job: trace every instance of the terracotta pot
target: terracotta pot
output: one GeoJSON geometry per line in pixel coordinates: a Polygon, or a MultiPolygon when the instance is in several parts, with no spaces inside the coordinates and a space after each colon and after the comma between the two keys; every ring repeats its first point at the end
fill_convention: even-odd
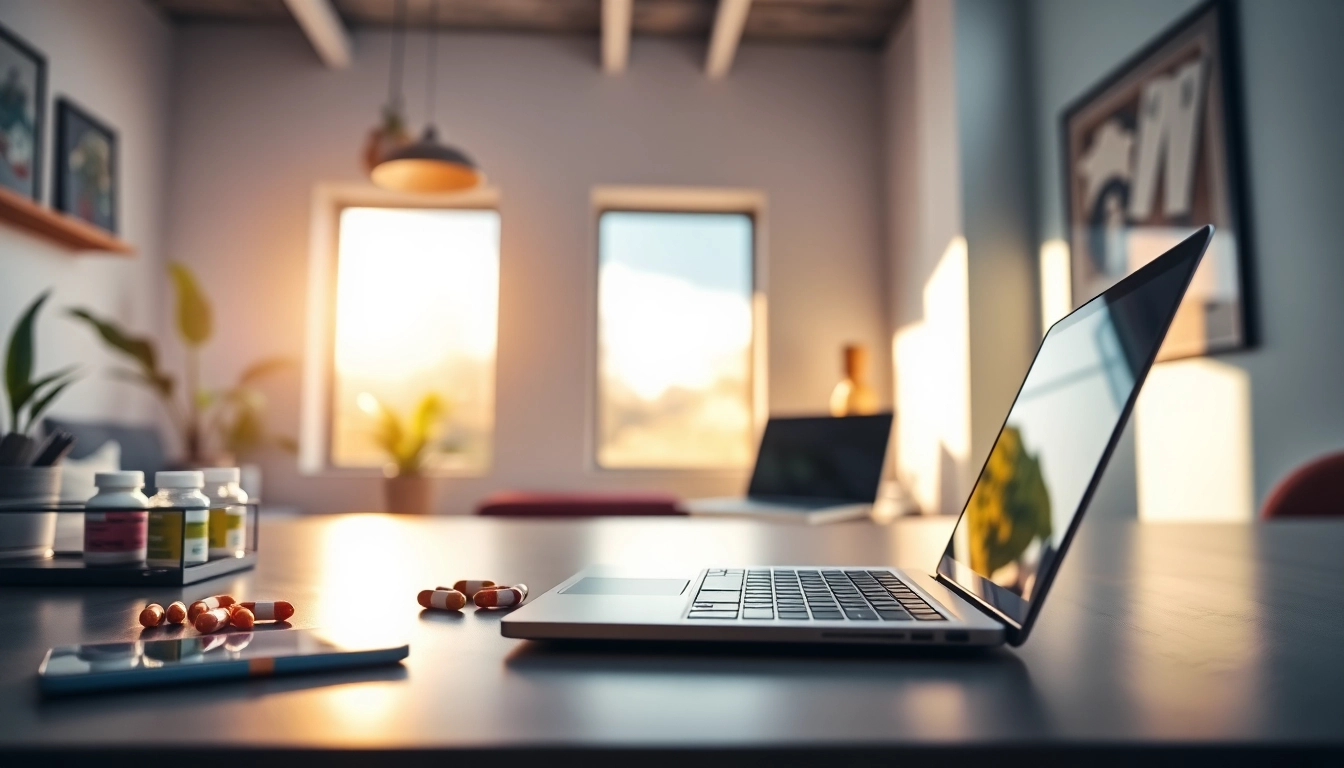
{"type": "Polygon", "coordinates": [[[432,482],[430,478],[422,475],[398,475],[398,476],[384,478],[384,511],[395,513],[426,515],[432,513],[432,482]]]}
{"type": "MultiPolygon", "coordinates": [[[[49,556],[54,542],[57,513],[0,512],[0,559],[29,558],[49,556]]],[[[0,504],[11,505],[18,503],[42,506],[55,504],[59,500],[60,470],[58,466],[45,467],[0,467],[0,504]]]]}

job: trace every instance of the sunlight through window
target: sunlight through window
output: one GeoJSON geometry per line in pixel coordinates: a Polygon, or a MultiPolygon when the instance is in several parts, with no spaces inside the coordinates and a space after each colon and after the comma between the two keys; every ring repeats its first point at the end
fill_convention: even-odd
{"type": "Polygon", "coordinates": [[[599,225],[598,464],[610,468],[670,468],[737,467],[748,465],[752,457],[753,219],[745,213],[602,212],[599,225]]]}
{"type": "Polygon", "coordinates": [[[351,207],[340,214],[336,298],[331,464],[338,467],[380,467],[389,460],[374,438],[382,413],[378,403],[406,421],[428,394],[436,395],[444,406],[430,430],[427,470],[482,470],[490,463],[497,328],[500,217],[496,211],[351,207]]]}

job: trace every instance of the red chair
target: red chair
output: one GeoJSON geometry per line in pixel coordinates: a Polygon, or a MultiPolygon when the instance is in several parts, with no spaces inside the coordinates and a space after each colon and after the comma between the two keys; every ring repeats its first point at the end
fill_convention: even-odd
{"type": "Polygon", "coordinates": [[[477,514],[487,516],[514,517],[543,517],[652,516],[684,515],[677,498],[666,494],[633,493],[611,494],[585,493],[547,493],[501,492],[489,496],[478,505],[477,514]]]}
{"type": "Polygon", "coordinates": [[[1278,484],[1270,494],[1261,511],[1261,519],[1268,520],[1287,518],[1338,517],[1344,516],[1344,452],[1338,452],[1313,461],[1295,470],[1278,484]]]}

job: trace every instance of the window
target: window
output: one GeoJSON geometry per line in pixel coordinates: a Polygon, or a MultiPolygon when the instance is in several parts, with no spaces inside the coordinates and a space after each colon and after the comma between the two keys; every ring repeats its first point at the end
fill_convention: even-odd
{"type": "Polygon", "coordinates": [[[375,207],[341,208],[337,224],[334,331],[332,335],[329,465],[340,468],[381,467],[389,460],[374,438],[384,407],[406,422],[428,395],[436,395],[443,408],[432,422],[427,467],[432,470],[481,470],[490,465],[497,328],[500,223],[497,211],[375,207]]]}
{"type": "Polygon", "coordinates": [[[750,463],[754,450],[754,219],[748,213],[605,210],[599,214],[597,451],[597,463],[603,468],[682,468],[743,467],[750,463]]]}

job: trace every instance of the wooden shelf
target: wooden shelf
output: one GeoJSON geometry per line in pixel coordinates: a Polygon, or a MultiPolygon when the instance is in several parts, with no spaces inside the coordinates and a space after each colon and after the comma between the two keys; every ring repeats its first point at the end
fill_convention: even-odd
{"type": "Polygon", "coordinates": [[[0,186],[0,220],[73,250],[101,252],[122,255],[131,255],[135,251],[130,244],[103,230],[86,222],[53,210],[0,186]]]}

